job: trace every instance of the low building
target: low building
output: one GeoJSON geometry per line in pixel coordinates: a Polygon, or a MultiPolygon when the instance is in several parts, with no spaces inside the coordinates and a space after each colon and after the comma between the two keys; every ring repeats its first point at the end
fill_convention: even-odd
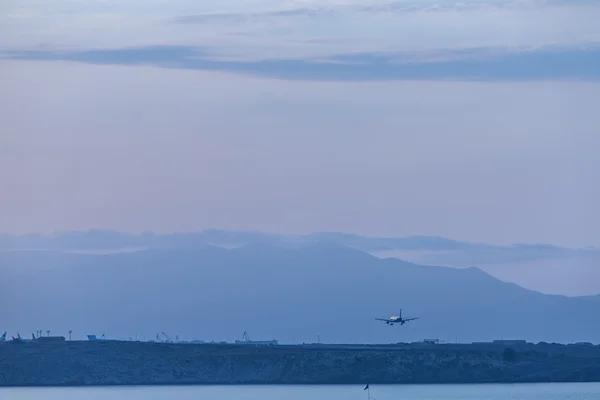
{"type": "Polygon", "coordinates": [[[512,346],[517,345],[526,345],[528,341],[524,340],[512,340],[508,339],[510,340],[495,340],[494,339],[493,344],[500,345],[508,345],[512,346]]]}
{"type": "Polygon", "coordinates": [[[278,341],[276,340],[259,341],[249,340],[237,340],[236,339],[235,344],[250,345],[269,345],[273,346],[274,345],[278,345],[278,341]]]}
{"type": "Polygon", "coordinates": [[[65,337],[61,336],[41,336],[37,338],[36,341],[43,342],[61,342],[66,340],[65,337]]]}

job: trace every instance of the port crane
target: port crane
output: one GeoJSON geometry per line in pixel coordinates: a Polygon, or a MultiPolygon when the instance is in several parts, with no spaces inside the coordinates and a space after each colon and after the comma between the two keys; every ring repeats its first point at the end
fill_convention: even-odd
{"type": "Polygon", "coordinates": [[[161,333],[165,338],[166,339],[165,342],[168,343],[174,343],[174,342],[165,332],[161,332],[161,333]]]}

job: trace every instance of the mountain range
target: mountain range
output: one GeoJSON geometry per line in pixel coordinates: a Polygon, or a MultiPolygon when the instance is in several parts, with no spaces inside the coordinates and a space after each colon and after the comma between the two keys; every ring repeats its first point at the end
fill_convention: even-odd
{"type": "Polygon", "coordinates": [[[172,336],[179,335],[182,339],[235,340],[247,329],[253,339],[277,339],[282,342],[387,343],[435,338],[464,342],[511,338],[551,342],[600,341],[600,301],[593,297],[572,297],[544,294],[501,281],[478,268],[462,269],[419,265],[392,258],[379,258],[358,249],[329,242],[319,242],[288,247],[254,243],[231,249],[206,245],[159,248],[110,254],[79,254],[57,251],[0,251],[0,320],[6,329],[24,336],[39,329],[65,334],[71,328],[76,336],[105,333],[109,337],[144,337],[148,339],[163,331],[172,336]],[[418,316],[419,320],[400,326],[391,327],[373,319],[397,314],[402,307],[405,317],[418,316]]]}
{"type": "Polygon", "coordinates": [[[292,249],[317,244],[333,244],[355,248],[380,257],[394,257],[417,264],[433,266],[440,265],[461,268],[475,266],[504,281],[516,283],[524,287],[546,293],[572,295],[592,295],[600,293],[600,249],[589,247],[575,249],[544,244],[493,245],[482,243],[473,243],[429,236],[415,236],[399,238],[368,237],[341,233],[317,233],[306,235],[282,235],[248,231],[229,231],[211,229],[198,232],[163,234],[150,233],[134,234],[101,230],[56,232],[50,235],[31,234],[27,235],[0,235],[0,251],[23,250],[49,250],[86,253],[106,253],[150,249],[194,249],[207,245],[230,248],[252,245],[272,246],[292,249]]]}
{"type": "Polygon", "coordinates": [[[193,248],[200,245],[209,245],[235,247],[252,244],[261,244],[288,247],[296,247],[319,243],[329,243],[353,247],[369,252],[378,252],[396,250],[424,251],[424,250],[469,252],[472,260],[493,261],[497,263],[509,261],[523,261],[532,259],[566,257],[578,254],[598,254],[600,250],[592,247],[574,249],[544,244],[517,244],[506,246],[467,242],[432,236],[415,236],[395,238],[371,237],[334,232],[322,232],[305,235],[286,235],[247,231],[231,231],[212,229],[202,231],[182,233],[158,234],[148,232],[137,234],[100,230],[76,231],[60,231],[49,235],[35,234],[18,235],[0,234],[0,250],[17,250],[108,251],[131,248],[193,248]]]}

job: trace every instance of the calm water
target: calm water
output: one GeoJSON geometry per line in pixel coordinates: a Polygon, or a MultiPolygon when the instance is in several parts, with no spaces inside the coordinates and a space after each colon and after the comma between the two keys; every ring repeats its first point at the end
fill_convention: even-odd
{"type": "MultiPolygon", "coordinates": [[[[359,400],[367,399],[367,392],[363,390],[363,386],[186,386],[182,387],[174,386],[164,387],[113,387],[91,388],[68,388],[0,389],[0,400],[28,400],[33,399],[56,400],[102,400],[106,399],[115,400],[160,400],[167,399],[188,400],[195,399],[250,400],[275,400],[283,399],[296,400],[355,399],[359,400]]],[[[376,400],[497,400],[600,400],[600,384],[592,384],[530,384],[508,385],[423,385],[397,386],[375,385],[371,387],[371,399],[376,400]]]]}

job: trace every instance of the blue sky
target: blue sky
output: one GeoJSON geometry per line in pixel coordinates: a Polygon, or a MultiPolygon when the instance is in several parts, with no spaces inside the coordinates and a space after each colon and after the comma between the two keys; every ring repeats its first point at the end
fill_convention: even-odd
{"type": "Polygon", "coordinates": [[[15,233],[90,228],[167,232],[209,228],[248,229],[281,232],[345,231],[368,235],[434,235],[491,243],[544,242],[572,246],[600,245],[600,195],[598,170],[600,82],[600,3],[593,1],[523,0],[507,1],[222,1],[215,3],[192,1],[9,1],[0,4],[0,119],[4,133],[0,138],[0,231],[15,233]]]}

